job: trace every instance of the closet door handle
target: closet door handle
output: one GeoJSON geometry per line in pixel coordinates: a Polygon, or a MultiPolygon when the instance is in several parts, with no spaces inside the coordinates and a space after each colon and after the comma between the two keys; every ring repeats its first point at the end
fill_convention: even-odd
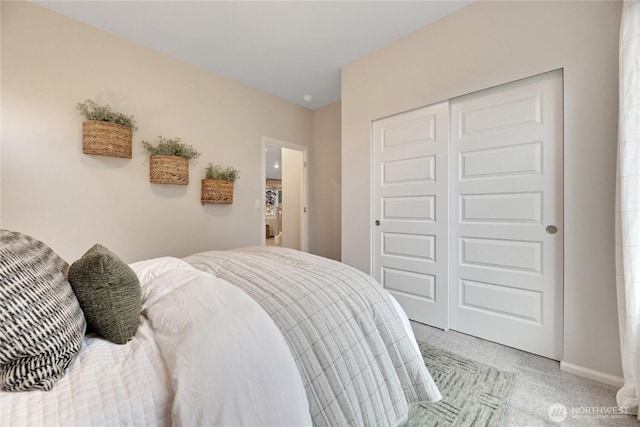
{"type": "Polygon", "coordinates": [[[552,225],[548,225],[545,230],[547,234],[556,234],[558,230],[556,226],[552,225]]]}
{"type": "Polygon", "coordinates": [[[375,220],[374,224],[377,226],[380,226],[380,220],[375,220]]]}

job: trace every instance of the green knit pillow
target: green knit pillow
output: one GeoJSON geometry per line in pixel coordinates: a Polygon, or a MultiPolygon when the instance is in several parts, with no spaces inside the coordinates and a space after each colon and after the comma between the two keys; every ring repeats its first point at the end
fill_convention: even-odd
{"type": "Polygon", "coordinates": [[[68,279],[75,293],[86,318],[88,326],[94,331],[108,340],[117,344],[125,344],[136,332],[141,311],[141,291],[138,278],[131,268],[114,254],[102,245],[96,244],[79,259],[71,265],[68,275],[68,279]]]}

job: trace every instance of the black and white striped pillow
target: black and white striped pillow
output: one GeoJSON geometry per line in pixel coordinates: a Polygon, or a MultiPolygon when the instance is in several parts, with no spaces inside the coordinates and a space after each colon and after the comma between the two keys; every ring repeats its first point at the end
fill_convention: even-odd
{"type": "Polygon", "coordinates": [[[7,391],[48,390],[64,375],[67,368],[79,352],[86,327],[83,313],[70,285],[63,274],[69,265],[43,243],[23,234],[6,230],[0,230],[0,387],[7,391]]]}

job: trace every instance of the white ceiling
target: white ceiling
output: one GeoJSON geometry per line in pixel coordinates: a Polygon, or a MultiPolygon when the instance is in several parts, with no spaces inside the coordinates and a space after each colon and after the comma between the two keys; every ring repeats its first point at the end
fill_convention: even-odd
{"type": "Polygon", "coordinates": [[[341,67],[430,23],[470,3],[470,1],[262,1],[85,1],[33,1],[34,3],[193,64],[198,65],[230,78],[312,109],[326,105],[341,99],[340,76],[341,67]],[[313,97],[310,102],[303,101],[306,94],[313,97]]]}

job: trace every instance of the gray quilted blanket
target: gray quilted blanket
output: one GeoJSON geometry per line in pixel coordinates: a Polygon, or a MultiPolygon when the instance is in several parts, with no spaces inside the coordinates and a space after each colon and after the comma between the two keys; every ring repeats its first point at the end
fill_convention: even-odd
{"type": "Polygon", "coordinates": [[[205,252],[184,258],[196,268],[215,274],[240,288],[260,304],[271,316],[285,338],[296,361],[306,390],[313,422],[318,426],[396,426],[406,419],[410,403],[438,401],[441,396],[404,326],[388,295],[381,286],[364,273],[335,261],[288,249],[268,247],[257,247],[228,251],[205,252]]]}

